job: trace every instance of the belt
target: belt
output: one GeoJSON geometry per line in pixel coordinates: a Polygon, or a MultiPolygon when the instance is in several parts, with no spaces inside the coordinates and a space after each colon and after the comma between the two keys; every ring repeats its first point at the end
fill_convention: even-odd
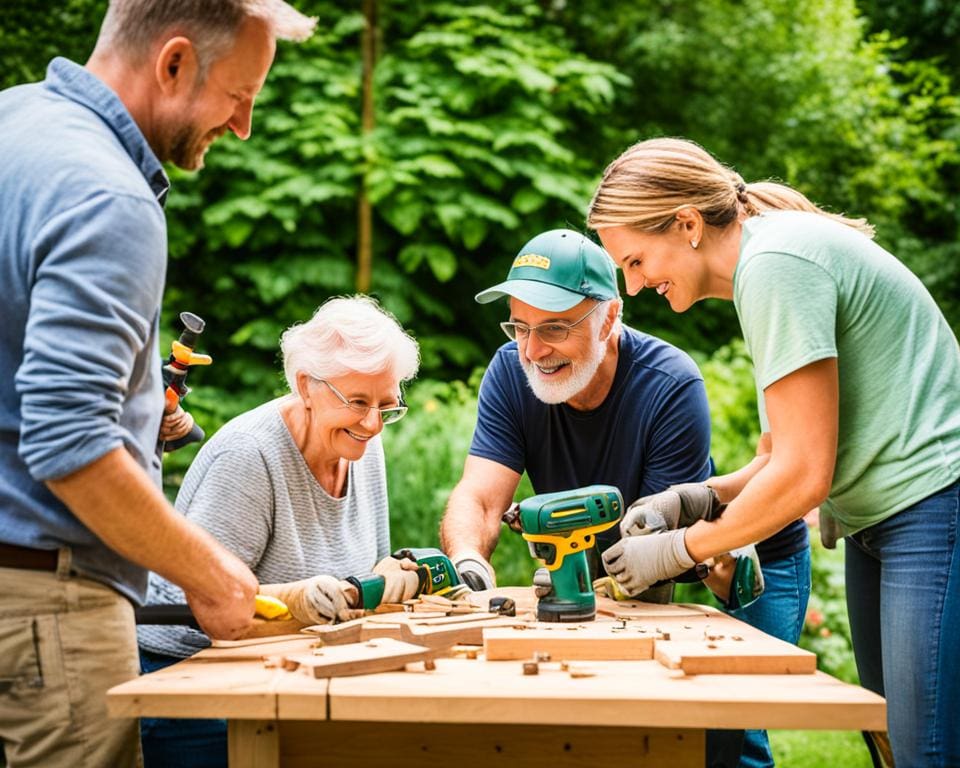
{"type": "Polygon", "coordinates": [[[58,550],[46,550],[29,548],[0,542],[0,567],[9,568],[47,571],[56,572],[58,563],[58,550]]]}

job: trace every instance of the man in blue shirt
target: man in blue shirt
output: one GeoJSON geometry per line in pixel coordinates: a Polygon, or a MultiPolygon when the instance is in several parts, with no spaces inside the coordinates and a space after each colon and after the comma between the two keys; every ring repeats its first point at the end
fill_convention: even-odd
{"type": "MultiPolygon", "coordinates": [[[[612,265],[604,250],[575,231],[557,229],[534,237],[520,252],[504,282],[477,295],[481,304],[508,296],[511,321],[501,324],[512,341],[499,348],[485,374],[479,392],[478,419],[463,476],[451,495],[441,527],[442,544],[466,579],[479,587],[493,586],[494,575],[488,559],[498,540],[502,513],[509,507],[524,470],[538,494],[600,483],[617,486],[627,503],[680,483],[702,481],[710,476],[710,419],[704,383],[697,366],[685,353],[662,341],[621,324],[621,302],[612,265]]],[[[620,535],[616,527],[597,537],[601,552],[616,542],[620,535]]]]}
{"type": "Polygon", "coordinates": [[[107,718],[104,691],[139,673],[132,602],[143,601],[148,568],[182,586],[201,625],[213,637],[234,637],[250,625],[257,582],[248,569],[208,535],[176,513],[159,490],[160,465],[155,453],[163,406],[157,331],[166,266],[166,229],[162,205],[169,186],[161,162],[196,170],[212,142],[228,130],[243,140],[250,135],[252,105],[272,62],[277,38],[303,39],[314,23],[282,2],[170,0],[111,0],[94,53],[84,68],[59,57],[50,64],[45,81],[0,92],[0,283],[4,288],[3,322],[0,329],[0,453],[0,679],[0,731],[8,765],[134,766],[139,750],[136,721],[107,718]]]}

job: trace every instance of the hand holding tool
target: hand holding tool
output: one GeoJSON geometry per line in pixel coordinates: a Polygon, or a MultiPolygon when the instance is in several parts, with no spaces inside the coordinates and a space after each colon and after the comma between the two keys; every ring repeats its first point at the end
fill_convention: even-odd
{"type": "Polygon", "coordinates": [[[720,502],[715,490],[704,483],[688,483],[670,486],[666,491],[640,498],[630,505],[620,525],[621,535],[626,536],[645,535],[689,526],[701,519],[714,520],[721,515],[724,507],[720,502]]]}
{"type": "MultiPolygon", "coordinates": [[[[164,415],[175,413],[181,401],[190,391],[185,382],[189,369],[195,366],[212,364],[211,356],[194,352],[197,341],[205,326],[205,322],[198,316],[189,312],[182,312],[179,317],[184,329],[179,338],[172,343],[170,356],[163,368],[163,377],[165,386],[164,401],[164,415]]],[[[204,432],[196,423],[185,436],[173,441],[158,440],[157,451],[159,455],[166,451],[171,451],[193,442],[201,442],[204,438],[204,432]]]]}
{"type": "Polygon", "coordinates": [[[574,621],[593,620],[596,612],[596,602],[585,552],[596,545],[596,534],[617,525],[623,512],[623,504],[620,492],[614,486],[596,485],[568,491],[538,495],[522,501],[519,506],[519,515],[523,538],[533,545],[533,551],[549,572],[550,590],[538,600],[537,618],[542,621],[574,621]]]}
{"type": "Polygon", "coordinates": [[[362,610],[351,608],[345,593],[347,583],[329,575],[319,575],[308,579],[282,584],[260,585],[260,593],[280,600],[285,604],[294,619],[306,625],[329,623],[337,620],[345,621],[362,616],[362,610]]]}
{"type": "Polygon", "coordinates": [[[461,580],[473,591],[482,591],[496,588],[496,581],[492,567],[487,560],[478,553],[472,550],[460,552],[453,563],[456,572],[461,580]]]}
{"type": "Polygon", "coordinates": [[[675,578],[696,565],[687,551],[684,541],[685,527],[647,535],[623,538],[603,552],[602,559],[607,573],[616,580],[619,586],[626,594],[636,595],[661,582],[675,578]]]}
{"type": "Polygon", "coordinates": [[[374,568],[374,574],[384,577],[384,588],[381,602],[390,603],[401,603],[420,594],[423,582],[417,562],[411,559],[388,556],[380,561],[374,568]]]}

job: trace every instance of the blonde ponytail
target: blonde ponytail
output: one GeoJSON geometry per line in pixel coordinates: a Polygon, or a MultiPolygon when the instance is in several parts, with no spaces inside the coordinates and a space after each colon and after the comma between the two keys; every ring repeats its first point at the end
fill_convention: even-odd
{"type": "Polygon", "coordinates": [[[865,219],[854,219],[824,211],[798,191],[786,185],[772,182],[745,183],[739,174],[723,165],[697,144],[681,139],[664,138],[644,141],[632,146],[608,166],[588,208],[587,225],[592,229],[625,225],[647,232],[664,232],[672,224],[680,210],[691,207],[697,209],[708,225],[723,228],[739,218],[742,212],[749,217],[772,210],[797,210],[820,214],[851,227],[872,238],[875,230],[865,219]]]}

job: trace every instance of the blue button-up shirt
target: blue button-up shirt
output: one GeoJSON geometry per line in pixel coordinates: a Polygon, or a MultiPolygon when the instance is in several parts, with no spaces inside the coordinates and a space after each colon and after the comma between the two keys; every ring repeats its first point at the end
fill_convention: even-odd
{"type": "Polygon", "coordinates": [[[60,57],[50,63],[45,81],[0,91],[0,287],[2,291],[0,339],[0,541],[38,549],[71,548],[76,571],[113,587],[137,601],[143,598],[147,573],[111,551],[50,492],[43,482],[71,474],[122,445],[159,485],[161,468],[155,450],[163,404],[157,332],[167,255],[166,228],[161,205],[170,183],[139,128],[115,93],[87,70],[60,57]]]}

